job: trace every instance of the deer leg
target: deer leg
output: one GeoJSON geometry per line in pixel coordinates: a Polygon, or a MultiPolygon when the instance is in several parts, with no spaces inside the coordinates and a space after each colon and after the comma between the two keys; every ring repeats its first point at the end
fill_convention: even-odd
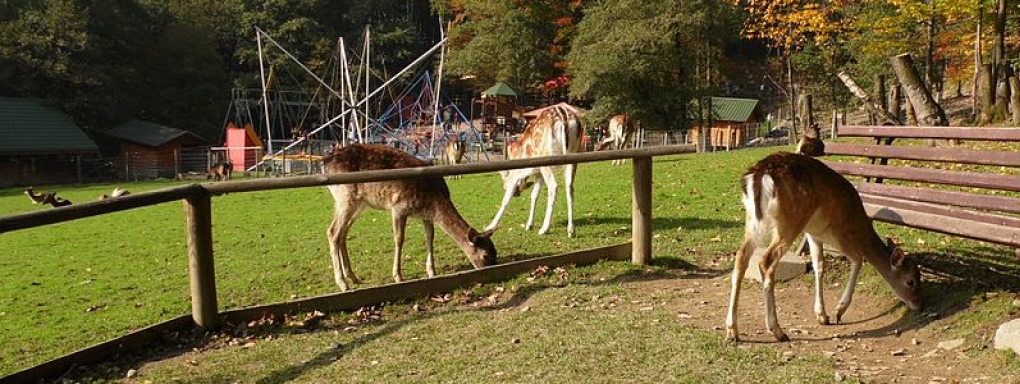
{"type": "Polygon", "coordinates": [[[573,195],[574,189],[573,184],[576,174],[576,164],[566,164],[564,170],[565,191],[567,204],[568,224],[567,231],[568,237],[574,237],[575,233],[575,227],[573,217],[573,195]]]}
{"type": "Polygon", "coordinates": [[[513,172],[511,176],[504,180],[504,185],[505,191],[501,206],[493,219],[485,229],[487,231],[497,227],[514,194],[517,183],[527,176],[522,177],[513,172]]]}
{"type": "Polygon", "coordinates": [[[851,269],[846,288],[837,306],[836,322],[841,324],[841,318],[844,313],[851,303],[857,280],[862,264],[861,262],[850,259],[851,263],[851,269]]]}
{"type": "Polygon", "coordinates": [[[539,196],[542,190],[542,179],[537,179],[535,183],[532,187],[529,214],[525,226],[525,231],[530,231],[533,225],[535,210],[539,196]]]}
{"type": "Polygon", "coordinates": [[[775,283],[774,276],[782,255],[789,247],[788,241],[783,241],[781,236],[777,236],[768,247],[764,254],[760,264],[763,278],[763,288],[766,313],[766,322],[767,328],[774,336],[779,341],[789,341],[789,337],[782,330],[778,322],[775,305],[774,284],[775,283]]]}
{"type": "Polygon", "coordinates": [[[550,228],[554,205],[556,200],[557,188],[558,187],[554,172],[551,167],[543,167],[541,170],[542,177],[546,186],[548,193],[546,212],[543,224],[538,233],[542,235],[546,234],[550,228]]]}
{"type": "Polygon", "coordinates": [[[815,284],[815,292],[814,309],[818,323],[822,325],[830,325],[829,319],[826,313],[823,292],[823,279],[825,263],[823,251],[823,244],[817,241],[809,234],[805,234],[805,238],[808,244],[814,272],[815,284]]]}
{"type": "Polygon", "coordinates": [[[407,216],[394,212],[392,214],[393,238],[395,246],[393,270],[392,274],[394,281],[399,283],[403,281],[401,270],[402,258],[402,248],[405,237],[404,233],[406,225],[407,216]]]}
{"type": "Polygon", "coordinates": [[[741,286],[742,281],[750,259],[756,247],[753,240],[750,235],[746,235],[744,240],[735,257],[734,267],[731,279],[731,286],[730,301],[726,319],[727,339],[735,342],[739,340],[739,335],[737,323],[737,311],[741,286]]]}
{"type": "Polygon", "coordinates": [[[352,283],[358,283],[359,279],[355,275],[352,270],[347,247],[347,237],[349,229],[361,210],[351,205],[345,206],[338,205],[334,213],[333,219],[328,229],[327,234],[334,273],[335,281],[342,291],[348,290],[347,279],[352,283]]]}
{"type": "Polygon", "coordinates": [[[426,269],[427,273],[430,278],[435,276],[434,255],[434,222],[427,220],[423,220],[424,231],[425,235],[425,243],[427,255],[426,258],[426,269]]]}

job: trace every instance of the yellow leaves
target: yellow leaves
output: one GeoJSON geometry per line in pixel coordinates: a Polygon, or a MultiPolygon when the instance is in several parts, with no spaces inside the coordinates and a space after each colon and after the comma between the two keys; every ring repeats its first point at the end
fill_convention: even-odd
{"type": "Polygon", "coordinates": [[[800,46],[808,39],[813,39],[823,44],[845,32],[849,25],[841,16],[842,9],[849,1],[795,0],[750,0],[747,4],[745,9],[749,15],[745,22],[743,33],[749,37],[764,39],[771,42],[773,46],[778,46],[784,48],[794,48],[800,46]]]}

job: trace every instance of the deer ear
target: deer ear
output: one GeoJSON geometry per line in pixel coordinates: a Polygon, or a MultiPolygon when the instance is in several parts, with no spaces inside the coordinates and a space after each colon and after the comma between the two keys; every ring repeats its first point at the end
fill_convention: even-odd
{"type": "Polygon", "coordinates": [[[898,268],[902,266],[906,256],[901,248],[895,244],[891,238],[887,238],[887,246],[890,252],[890,258],[891,264],[894,268],[898,268]]]}

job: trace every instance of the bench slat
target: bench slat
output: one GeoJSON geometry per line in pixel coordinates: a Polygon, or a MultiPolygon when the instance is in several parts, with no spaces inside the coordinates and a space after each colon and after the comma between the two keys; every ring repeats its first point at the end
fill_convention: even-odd
{"type": "Polygon", "coordinates": [[[970,164],[1020,167],[1020,152],[1010,151],[975,150],[962,148],[902,147],[879,145],[867,145],[836,143],[826,144],[825,152],[830,155],[840,155],[885,158],[907,160],[934,161],[970,164]]]}
{"type": "Polygon", "coordinates": [[[998,225],[1014,227],[1020,229],[1020,217],[1010,216],[988,213],[962,208],[915,201],[902,198],[865,194],[861,194],[862,201],[873,204],[926,213],[984,223],[998,225]]]}
{"type": "Polygon", "coordinates": [[[945,216],[927,212],[922,212],[894,206],[889,206],[880,204],[864,203],[865,210],[874,220],[893,224],[902,225],[962,237],[1012,246],[1020,246],[1020,228],[975,221],[961,218],[945,216]]]}
{"type": "Polygon", "coordinates": [[[1014,127],[927,127],[905,126],[870,126],[844,125],[837,128],[838,136],[855,137],[910,138],[933,139],[953,139],[995,141],[1020,141],[1020,128],[1014,127]]]}
{"type": "Polygon", "coordinates": [[[990,174],[919,168],[912,168],[832,161],[822,160],[826,165],[841,174],[868,177],[903,180],[973,187],[995,189],[1020,192],[1020,177],[1008,175],[990,174]]]}
{"type": "Polygon", "coordinates": [[[1020,198],[1002,196],[986,195],[956,191],[949,191],[897,185],[869,183],[860,183],[856,185],[858,191],[862,194],[901,198],[924,202],[946,204],[962,207],[974,208],[995,211],[1015,213],[1020,213],[1020,198]]]}

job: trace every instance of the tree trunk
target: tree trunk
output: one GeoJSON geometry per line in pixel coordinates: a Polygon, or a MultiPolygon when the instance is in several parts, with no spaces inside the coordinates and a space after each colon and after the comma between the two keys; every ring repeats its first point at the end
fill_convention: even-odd
{"type": "Polygon", "coordinates": [[[900,116],[902,95],[901,94],[901,87],[896,83],[893,87],[891,87],[888,94],[887,111],[894,116],[897,117],[897,121],[903,121],[898,117],[900,116]]]}
{"type": "Polygon", "coordinates": [[[982,20],[981,5],[979,1],[979,5],[977,13],[977,25],[975,33],[974,48],[974,72],[971,85],[971,121],[977,121],[979,114],[979,80],[981,69],[981,60],[982,30],[983,25],[982,20]]]}
{"type": "Polygon", "coordinates": [[[1009,77],[1009,81],[1011,92],[1010,103],[1010,107],[1012,114],[1012,119],[1011,121],[1013,125],[1020,125],[1020,79],[1018,79],[1018,74],[1014,73],[1013,76],[1009,77]]]}
{"type": "Polygon", "coordinates": [[[929,126],[948,126],[949,122],[943,109],[936,103],[928,89],[921,80],[914,66],[913,61],[909,54],[902,54],[892,58],[891,63],[910,104],[914,109],[919,124],[929,126]]]}
{"type": "Polygon", "coordinates": [[[989,122],[993,119],[994,101],[994,95],[995,91],[993,86],[994,84],[992,76],[992,72],[993,68],[992,64],[982,64],[979,68],[977,86],[977,92],[980,102],[979,116],[982,122],[989,122]]]}
{"type": "Polygon", "coordinates": [[[819,138],[819,127],[815,122],[813,116],[812,96],[808,94],[801,94],[798,99],[798,107],[797,107],[799,114],[798,119],[801,127],[803,127],[803,136],[815,138],[819,138]]]}
{"type": "Polygon", "coordinates": [[[881,104],[877,102],[845,72],[840,72],[837,75],[843,82],[850,92],[860,99],[863,103],[866,109],[877,116],[882,124],[903,125],[896,116],[883,109],[881,104]]]}

